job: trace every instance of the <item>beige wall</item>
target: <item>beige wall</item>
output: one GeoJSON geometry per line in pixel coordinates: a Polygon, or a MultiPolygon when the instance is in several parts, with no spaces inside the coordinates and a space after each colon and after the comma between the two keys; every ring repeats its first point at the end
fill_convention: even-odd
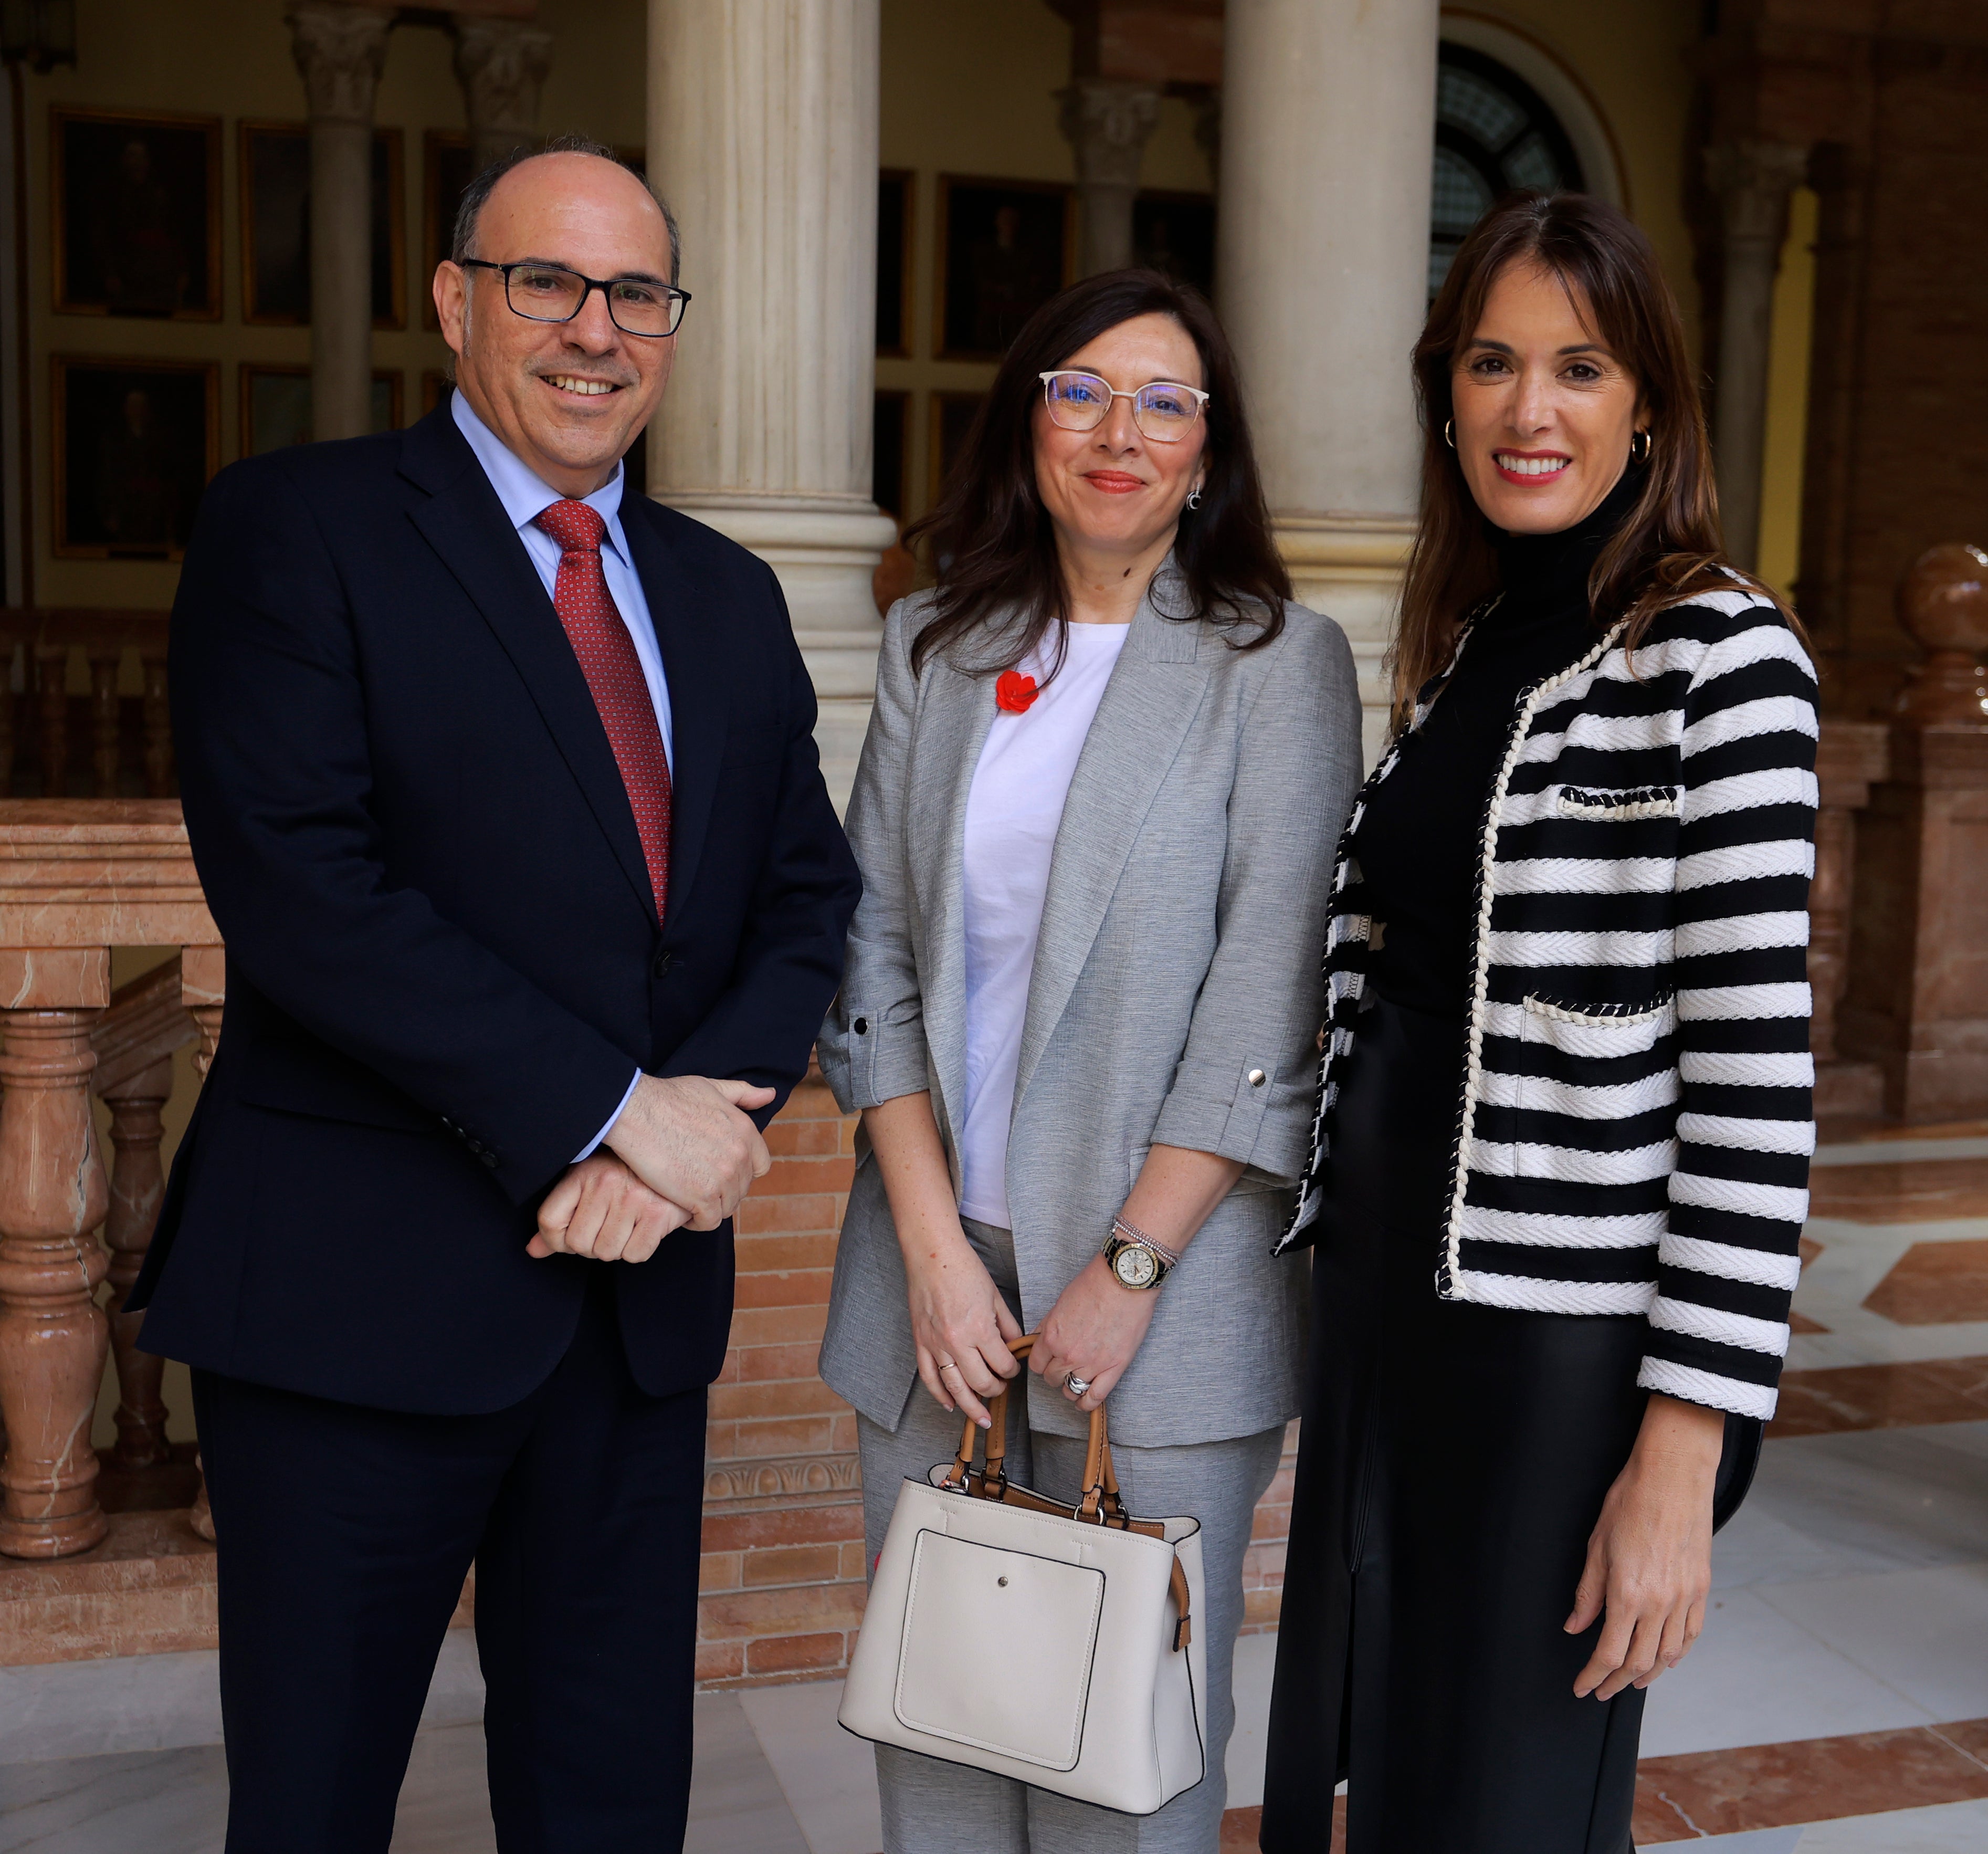
{"type": "MultiPolygon", "coordinates": [[[[244,360],[303,364],[309,357],[308,330],[251,327],[242,323],[238,125],[243,118],[302,119],[304,102],[279,0],[79,0],[79,66],[25,80],[36,595],[42,604],[167,605],[178,569],[161,562],[56,561],[50,556],[49,354],[215,360],[220,364],[220,456],[238,455],[237,367],[244,360]],[[173,323],[52,313],[47,109],[59,101],[222,117],[222,315],[218,321],[173,323]]],[[[933,360],[937,179],[943,173],[1068,181],[1072,154],[1058,128],[1055,93],[1069,78],[1070,29],[1042,0],[883,0],[881,161],[916,172],[910,259],[914,284],[910,357],[878,361],[878,386],[915,392],[908,474],[914,513],[923,508],[930,476],[931,393],[985,389],[992,364],[933,360]]],[[[1699,309],[1682,199],[1692,85],[1684,54],[1697,33],[1697,0],[1512,0],[1462,8],[1526,35],[1587,92],[1618,154],[1631,209],[1654,240],[1696,338],[1699,309]]],[[[556,41],[540,119],[546,132],[584,131],[624,148],[640,146],[645,130],[645,9],[641,0],[542,0],[539,15],[556,41]]],[[[420,326],[423,131],[463,127],[462,104],[443,32],[407,26],[393,36],[376,119],[404,131],[407,328],[376,337],[377,364],[401,370],[406,417],[419,411],[422,371],[445,364],[444,344],[420,326]]],[[[1762,537],[1762,570],[1781,590],[1791,584],[1796,555],[1812,279],[1813,196],[1799,195],[1777,294],[1762,537]]],[[[1143,182],[1155,188],[1209,191],[1212,181],[1186,103],[1168,99],[1145,154],[1143,182]]],[[[167,1115],[170,1149],[191,1101],[185,1085],[167,1115]]],[[[684,335],[683,365],[698,364],[696,312],[684,335]]],[[[120,981],[161,955],[120,954],[120,981]]],[[[174,1387],[177,1433],[184,1417],[184,1386],[174,1387]]],[[[697,252],[688,253],[687,283],[696,289],[697,252]]]]}
{"type": "Polygon", "coordinates": [[[1445,10],[1496,21],[1530,38],[1577,80],[1598,107],[1622,164],[1628,208],[1653,242],[1696,340],[1698,310],[1689,232],[1682,210],[1681,182],[1688,156],[1686,143],[1692,82],[1685,55],[1699,36],[1702,8],[1696,0],[1506,0],[1503,5],[1473,4],[1445,10]]]}
{"type": "MultiPolygon", "coordinates": [[[[30,360],[35,497],[32,528],[35,596],[39,604],[161,607],[171,603],[178,569],[167,562],[55,560],[51,548],[50,355],[56,353],[220,363],[219,458],[225,463],[238,455],[238,367],[242,361],[303,365],[309,359],[309,330],[248,326],[242,321],[238,123],[244,119],[303,120],[306,107],[280,0],[78,0],[78,66],[25,80],[30,360]],[[221,117],[221,316],[218,321],[168,322],[53,313],[48,109],[59,103],[221,117]]],[[[404,418],[419,415],[423,370],[441,368],[448,357],[441,338],[421,326],[427,279],[420,274],[424,131],[463,129],[465,119],[448,36],[434,29],[404,25],[394,32],[377,100],[376,122],[402,130],[407,327],[375,335],[375,367],[401,373],[404,418]]],[[[641,145],[645,120],[645,14],[641,0],[541,0],[539,21],[555,34],[554,57],[540,117],[546,132],[583,131],[623,147],[641,145]]]]}
{"type": "Polygon", "coordinates": [[[1818,205],[1816,193],[1804,186],[1795,191],[1773,297],[1758,568],[1763,579],[1783,597],[1792,599],[1799,558],[1802,486],[1806,452],[1818,205]]]}
{"type": "MultiPolygon", "coordinates": [[[[946,174],[1067,182],[1074,180],[1073,151],[1059,129],[1057,92],[1070,82],[1070,29],[1040,0],[883,0],[881,164],[915,172],[910,258],[914,282],[909,357],[878,359],[877,387],[913,393],[907,475],[911,513],[926,506],[932,469],[932,392],[984,391],[996,373],[993,363],[934,360],[938,176],[946,174]]],[[[1194,114],[1188,103],[1168,97],[1145,151],[1141,181],[1149,188],[1212,193],[1209,164],[1194,138],[1194,114]]]]}
{"type": "MultiPolygon", "coordinates": [[[[1692,80],[1687,55],[1700,34],[1699,0],[1506,0],[1444,9],[1494,21],[1526,36],[1576,80],[1599,112],[1621,163],[1628,208],[1652,240],[1679,303],[1693,346],[1702,353],[1702,332],[1691,231],[1685,215],[1683,184],[1690,161],[1692,80]]],[[[1798,549],[1814,280],[1814,195],[1797,190],[1775,293],[1759,560],[1763,578],[1785,596],[1791,594],[1798,549]]]]}

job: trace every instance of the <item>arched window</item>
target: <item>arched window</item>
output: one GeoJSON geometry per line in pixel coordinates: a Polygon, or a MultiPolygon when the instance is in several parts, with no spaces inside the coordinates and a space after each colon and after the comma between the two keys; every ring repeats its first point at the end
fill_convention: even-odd
{"type": "Polygon", "coordinates": [[[1582,164],[1560,120],[1533,88],[1503,64],[1479,50],[1445,40],[1440,45],[1428,292],[1433,300],[1466,235],[1498,198],[1516,188],[1580,191],[1585,186],[1582,164]]]}

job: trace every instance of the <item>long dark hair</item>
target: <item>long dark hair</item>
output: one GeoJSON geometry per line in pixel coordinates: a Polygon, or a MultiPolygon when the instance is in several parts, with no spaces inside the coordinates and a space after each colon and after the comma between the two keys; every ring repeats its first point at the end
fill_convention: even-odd
{"type": "Polygon", "coordinates": [[[1040,374],[1061,367],[1094,339],[1129,320],[1154,313],[1171,316],[1196,344],[1206,391],[1205,478],[1198,509],[1184,513],[1174,547],[1180,584],[1165,602],[1165,616],[1185,621],[1205,618],[1231,635],[1238,648],[1256,648],[1280,634],[1291,586],[1271,533],[1244,411],[1239,369],[1212,309],[1199,293],[1151,269],[1130,269],[1094,276],[1053,297],[1028,320],[1008,351],[934,509],[906,531],[906,545],[928,546],[938,575],[934,614],[911,646],[915,673],[932,653],[955,644],[990,619],[1019,611],[1021,618],[988,640],[983,670],[1012,668],[1055,626],[1060,641],[1069,614],[1052,524],[1036,485],[1033,417],[1043,398],[1040,374]]]}
{"type": "Polygon", "coordinates": [[[1624,645],[1632,653],[1656,616],[1668,607],[1736,582],[1790,613],[1762,582],[1733,566],[1724,553],[1706,421],[1676,303],[1647,237],[1619,208],[1589,195],[1523,192],[1507,197],[1479,221],[1460,248],[1413,353],[1423,439],[1420,526],[1408,567],[1392,662],[1395,724],[1404,722],[1420,686],[1448,663],[1464,617],[1499,585],[1496,554],[1445,431],[1452,416],[1452,374],[1456,355],[1471,341],[1495,281],[1513,262],[1535,263],[1557,276],[1594,331],[1631,375],[1639,391],[1650,445],[1641,492],[1634,509],[1601,555],[1588,584],[1594,611],[1607,623],[1626,617],[1624,645]]]}

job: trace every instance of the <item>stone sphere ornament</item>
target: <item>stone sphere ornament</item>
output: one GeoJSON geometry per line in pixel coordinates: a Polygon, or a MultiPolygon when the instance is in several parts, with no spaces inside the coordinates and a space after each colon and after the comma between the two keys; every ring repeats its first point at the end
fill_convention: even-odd
{"type": "Polygon", "coordinates": [[[1988,726],[1988,553],[1969,543],[1946,543],[1930,548],[1919,557],[1900,583],[1897,613],[1905,631],[1928,652],[1925,661],[1913,668],[1895,705],[1899,716],[1921,723],[1988,726]]]}

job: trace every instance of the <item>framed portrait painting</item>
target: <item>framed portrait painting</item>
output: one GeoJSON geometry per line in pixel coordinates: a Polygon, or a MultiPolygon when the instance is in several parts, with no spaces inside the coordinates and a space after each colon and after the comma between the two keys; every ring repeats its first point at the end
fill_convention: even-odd
{"type": "Polygon", "coordinates": [[[1134,263],[1161,271],[1178,282],[1190,286],[1212,300],[1214,288],[1215,251],[1215,205],[1212,195],[1146,190],[1136,195],[1133,211],[1134,263]]]}
{"type": "Polygon", "coordinates": [[[193,320],[217,320],[221,313],[220,118],[111,112],[56,105],[49,110],[53,194],[54,306],[57,313],[193,320]]]}
{"type": "Polygon", "coordinates": [[[879,508],[902,524],[908,518],[911,393],[881,388],[874,393],[873,436],[873,499],[879,508]]]}
{"type": "MultiPolygon", "coordinates": [[[[238,370],[239,438],[241,455],[250,456],[312,441],[313,422],[310,372],[306,367],[244,363],[238,370]]],[[[397,428],[402,423],[403,376],[398,370],[378,370],[371,377],[370,428],[374,433],[397,428]]]]}
{"type": "Polygon", "coordinates": [[[455,215],[462,196],[474,175],[471,146],[467,135],[458,132],[430,130],[424,134],[423,144],[423,214],[421,253],[421,270],[417,283],[421,297],[422,326],[432,330],[440,328],[431,288],[435,269],[448,254],[455,215]]]}
{"type": "Polygon", "coordinates": [[[54,471],[53,552],[59,558],[181,559],[201,492],[218,465],[218,364],[57,355],[52,358],[54,471]]]}
{"type": "Polygon", "coordinates": [[[937,320],[939,358],[999,359],[1033,310],[1073,279],[1074,191],[1067,184],[940,177],[938,199],[940,266],[937,320]]]}
{"type": "Polygon", "coordinates": [[[937,503],[962,452],[975,418],[986,396],[980,392],[935,392],[931,395],[929,494],[928,507],[937,503]]]}
{"type": "Polygon", "coordinates": [[[880,173],[877,244],[877,352],[881,357],[908,356],[912,315],[911,250],[914,174],[908,170],[885,170],[880,173]]]}
{"type": "MultiPolygon", "coordinates": [[[[252,324],[308,325],[311,313],[309,137],[307,125],[292,122],[244,121],[240,127],[243,319],[252,324]]],[[[374,130],[370,177],[370,270],[374,327],[396,330],[405,326],[405,251],[402,134],[397,128],[374,130]]]]}

